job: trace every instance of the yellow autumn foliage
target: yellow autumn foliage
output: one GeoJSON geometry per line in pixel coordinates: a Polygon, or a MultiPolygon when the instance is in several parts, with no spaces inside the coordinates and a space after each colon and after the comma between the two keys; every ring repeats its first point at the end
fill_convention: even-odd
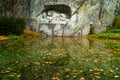
{"type": "Polygon", "coordinates": [[[30,30],[25,29],[23,32],[25,35],[34,36],[38,36],[38,34],[37,33],[30,30]]]}
{"type": "Polygon", "coordinates": [[[8,37],[4,36],[0,36],[0,40],[5,40],[10,39],[8,37]]]}

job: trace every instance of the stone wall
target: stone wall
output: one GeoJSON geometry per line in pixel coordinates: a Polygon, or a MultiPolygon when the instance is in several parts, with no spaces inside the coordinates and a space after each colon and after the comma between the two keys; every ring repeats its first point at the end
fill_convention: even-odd
{"type": "MultiPolygon", "coordinates": [[[[90,28],[91,26],[94,27],[93,33],[97,33],[105,31],[107,27],[105,26],[111,25],[113,21],[115,16],[116,6],[117,4],[118,6],[117,0],[31,0],[30,14],[30,18],[34,19],[34,21],[28,23],[33,23],[28,26],[32,26],[34,30],[38,32],[43,31],[47,34],[51,36],[75,36],[88,35],[90,32],[90,28]],[[65,9],[63,8],[58,7],[58,10],[56,9],[51,8],[51,10],[47,10],[46,12],[45,6],[49,6],[55,5],[59,6],[62,5],[69,7],[71,9],[71,13],[69,11],[68,14],[67,15],[64,10],[59,11],[59,9],[65,9]],[[71,15],[70,18],[67,17],[69,13],[71,15]],[[34,22],[35,20],[35,24],[34,22]],[[52,28],[51,26],[52,24],[52,28]],[[62,11],[64,12],[61,12],[62,11]]],[[[57,8],[56,6],[55,8],[57,8]]]]}

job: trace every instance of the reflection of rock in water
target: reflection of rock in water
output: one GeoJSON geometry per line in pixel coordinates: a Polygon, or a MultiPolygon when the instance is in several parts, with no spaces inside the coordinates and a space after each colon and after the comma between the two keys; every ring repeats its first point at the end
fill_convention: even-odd
{"type": "Polygon", "coordinates": [[[93,57],[95,58],[101,55],[107,57],[111,56],[107,54],[110,53],[110,52],[102,42],[96,41],[93,40],[92,43],[86,38],[81,38],[83,39],[78,38],[66,37],[53,37],[51,38],[52,37],[45,39],[42,41],[38,40],[34,42],[34,44],[32,43],[28,46],[25,47],[32,47],[33,51],[34,51],[35,48],[35,53],[37,49],[40,53],[40,54],[44,54],[44,52],[50,53],[53,58],[53,56],[55,57],[51,60],[57,60],[53,62],[56,64],[54,65],[60,65],[62,64],[62,59],[66,59],[66,62],[62,65],[65,65],[69,63],[71,62],[69,61],[73,61],[69,58],[79,59],[77,60],[82,60],[83,56],[84,57],[90,58],[90,55],[92,55],[91,57],[95,56],[93,57]],[[61,58],[57,59],[58,58],[54,55],[59,55],[57,54],[68,55],[64,57],[65,56],[61,56],[61,58]],[[102,55],[103,54],[100,53],[107,53],[102,55]],[[59,61],[60,59],[61,61],[59,61]],[[82,58],[79,58],[80,57],[82,58]]]}
{"type": "Polygon", "coordinates": [[[41,30],[40,32],[41,36],[42,39],[47,38],[49,35],[45,33],[45,32],[41,30]]]}
{"type": "Polygon", "coordinates": [[[106,49],[106,48],[105,44],[99,41],[93,41],[93,46],[91,47],[93,47],[97,50],[102,50],[106,49]]]}

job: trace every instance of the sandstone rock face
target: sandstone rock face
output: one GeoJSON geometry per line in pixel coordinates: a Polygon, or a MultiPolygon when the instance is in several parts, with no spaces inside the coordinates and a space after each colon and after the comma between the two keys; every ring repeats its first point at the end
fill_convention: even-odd
{"type": "Polygon", "coordinates": [[[29,27],[27,28],[31,28],[32,27],[33,30],[37,32],[41,32],[41,31],[45,33],[50,36],[75,36],[88,35],[90,32],[91,26],[94,27],[93,33],[97,33],[102,32],[106,30],[106,26],[111,25],[113,21],[115,16],[116,6],[119,6],[118,1],[120,0],[31,0],[30,9],[30,18],[34,19],[33,21],[29,22],[29,27]]]}

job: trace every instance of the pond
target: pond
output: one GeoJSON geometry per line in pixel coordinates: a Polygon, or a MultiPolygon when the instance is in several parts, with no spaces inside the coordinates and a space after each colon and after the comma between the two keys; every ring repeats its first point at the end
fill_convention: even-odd
{"type": "Polygon", "coordinates": [[[55,38],[49,38],[41,40],[42,39],[32,39],[34,38],[29,39],[21,40],[23,39],[1,42],[0,43],[0,80],[120,80],[120,41],[118,40],[102,40],[81,38],[65,37],[59,37],[55,38]]]}

